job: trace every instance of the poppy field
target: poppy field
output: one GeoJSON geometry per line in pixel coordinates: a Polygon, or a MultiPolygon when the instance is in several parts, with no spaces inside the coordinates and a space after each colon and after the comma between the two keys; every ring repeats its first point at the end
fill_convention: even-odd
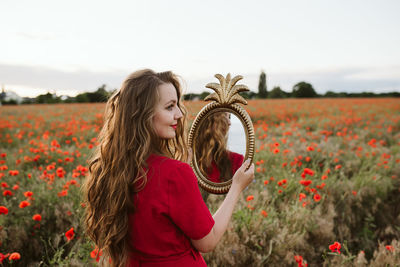
{"type": "MultiPolygon", "coordinates": [[[[256,169],[254,181],[243,193],[227,231],[214,251],[202,255],[209,266],[400,266],[400,100],[392,98],[345,99],[312,99],[250,100],[245,108],[253,120],[256,139],[254,161],[256,169]]],[[[102,127],[104,104],[57,104],[45,105],[1,106],[0,112],[0,266],[94,266],[103,255],[85,236],[82,222],[83,212],[81,186],[88,172],[88,159],[97,143],[97,135],[102,127]]],[[[201,101],[186,103],[190,122],[206,103],[201,101]]],[[[213,214],[223,200],[223,196],[210,195],[206,203],[213,214]]]]}

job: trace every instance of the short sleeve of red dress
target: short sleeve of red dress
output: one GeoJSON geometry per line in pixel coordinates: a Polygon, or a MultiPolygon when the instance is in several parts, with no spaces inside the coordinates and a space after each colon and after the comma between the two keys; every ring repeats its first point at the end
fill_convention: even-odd
{"type": "Polygon", "coordinates": [[[232,174],[234,175],[238,168],[239,169],[243,163],[244,157],[243,155],[230,151],[229,153],[229,157],[231,161],[232,167],[232,174]]]}
{"type": "Polygon", "coordinates": [[[214,224],[214,220],[210,212],[202,199],[198,186],[197,179],[193,171],[189,165],[185,163],[180,163],[174,171],[175,178],[168,180],[168,201],[169,215],[173,222],[182,230],[185,235],[191,239],[197,240],[206,236],[211,230],[214,224]]]}

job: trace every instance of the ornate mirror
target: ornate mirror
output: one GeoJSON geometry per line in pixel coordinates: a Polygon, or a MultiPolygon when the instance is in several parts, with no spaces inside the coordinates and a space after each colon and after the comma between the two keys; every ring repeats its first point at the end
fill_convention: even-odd
{"type": "Polygon", "coordinates": [[[192,150],[192,158],[191,165],[198,179],[199,184],[201,188],[210,193],[219,194],[224,194],[228,192],[232,181],[232,177],[237,170],[247,158],[253,159],[255,138],[253,125],[249,115],[240,104],[247,105],[247,101],[238,92],[249,91],[248,86],[236,83],[244,77],[236,75],[232,80],[229,73],[225,78],[219,74],[214,75],[221,83],[210,83],[205,86],[216,91],[206,97],[204,101],[213,101],[203,107],[193,122],[190,130],[188,143],[192,150]]]}

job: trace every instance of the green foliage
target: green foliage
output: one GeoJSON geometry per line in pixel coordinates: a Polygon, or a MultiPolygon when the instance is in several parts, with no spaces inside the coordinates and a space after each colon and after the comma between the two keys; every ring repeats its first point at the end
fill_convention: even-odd
{"type": "Polygon", "coordinates": [[[252,91],[246,91],[244,92],[240,92],[239,95],[240,95],[246,99],[253,99],[257,98],[258,94],[252,91]]]}
{"type": "Polygon", "coordinates": [[[43,94],[36,97],[35,102],[40,104],[45,103],[60,103],[61,101],[60,97],[59,97],[54,94],[52,94],[48,92],[47,94],[43,94]]]}
{"type": "Polygon", "coordinates": [[[97,89],[97,91],[93,92],[87,92],[80,94],[79,93],[76,97],[76,101],[79,103],[83,103],[88,102],[92,103],[99,102],[106,102],[108,98],[111,94],[105,90],[106,85],[104,83],[102,86],[97,89]]]}
{"type": "Polygon", "coordinates": [[[260,98],[264,98],[264,99],[268,97],[267,85],[266,76],[265,72],[263,71],[262,71],[259,77],[258,92],[258,97],[260,98]]]}
{"type": "Polygon", "coordinates": [[[316,97],[318,96],[313,87],[310,83],[304,82],[300,82],[293,86],[292,96],[298,98],[311,98],[316,97]]]}
{"type": "Polygon", "coordinates": [[[345,98],[343,97],[358,98],[363,98],[382,97],[400,97],[400,92],[393,92],[381,93],[365,92],[357,93],[339,92],[339,93],[331,91],[327,91],[323,96],[324,97],[337,98],[335,97],[345,98]]]}
{"type": "Polygon", "coordinates": [[[285,92],[281,90],[282,89],[278,86],[276,86],[269,92],[268,97],[271,98],[286,98],[288,94],[288,93],[285,92]]]}
{"type": "Polygon", "coordinates": [[[16,100],[12,99],[7,101],[6,100],[2,100],[1,103],[3,105],[16,105],[18,104],[16,100]]]}

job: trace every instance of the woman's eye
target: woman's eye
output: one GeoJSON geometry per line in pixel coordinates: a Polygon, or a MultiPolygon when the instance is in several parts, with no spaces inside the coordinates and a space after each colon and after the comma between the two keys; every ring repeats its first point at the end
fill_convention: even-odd
{"type": "Polygon", "coordinates": [[[167,110],[172,110],[173,106],[174,105],[171,105],[167,107],[167,110]]]}

